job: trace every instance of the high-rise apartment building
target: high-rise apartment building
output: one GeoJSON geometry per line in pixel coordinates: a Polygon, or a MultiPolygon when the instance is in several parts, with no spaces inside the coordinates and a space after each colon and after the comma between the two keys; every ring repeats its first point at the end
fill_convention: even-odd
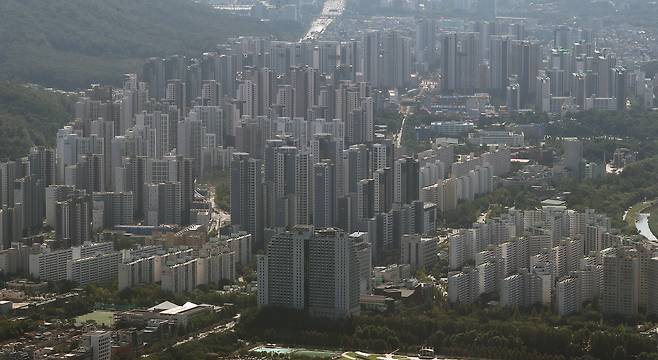
{"type": "Polygon", "coordinates": [[[341,230],[329,228],[320,230],[299,227],[292,230],[275,235],[269,242],[266,255],[258,256],[259,294],[259,305],[264,306],[278,306],[307,311],[312,317],[345,318],[359,313],[360,267],[356,241],[341,230]]]}
{"type": "Polygon", "coordinates": [[[264,200],[263,193],[263,185],[262,160],[251,158],[248,153],[234,153],[231,165],[231,218],[232,224],[254,236],[254,244],[256,248],[263,248],[263,243],[264,200]]]}
{"type": "Polygon", "coordinates": [[[419,200],[419,165],[418,160],[409,156],[407,156],[395,161],[394,174],[394,202],[400,204],[408,204],[416,200],[419,200]]]}
{"type": "Polygon", "coordinates": [[[181,193],[181,184],[178,182],[165,182],[163,183],[155,183],[146,185],[145,200],[145,214],[146,224],[152,226],[165,225],[178,225],[182,224],[181,211],[182,204],[181,193]]]}
{"type": "Polygon", "coordinates": [[[630,317],[635,316],[638,312],[640,287],[640,266],[638,258],[631,249],[621,248],[610,248],[602,251],[603,275],[603,286],[601,294],[601,301],[602,311],[607,314],[613,314],[630,317]]]}
{"type": "Polygon", "coordinates": [[[447,92],[472,93],[478,88],[480,61],[479,33],[453,33],[444,35],[441,40],[442,58],[441,72],[442,76],[441,89],[447,92]]]}
{"type": "Polygon", "coordinates": [[[647,308],[647,314],[652,315],[658,315],[658,257],[654,257],[649,260],[648,269],[648,278],[647,291],[648,295],[647,308]]]}
{"type": "Polygon", "coordinates": [[[104,193],[95,193],[91,196],[94,203],[94,213],[99,216],[94,216],[94,227],[99,228],[111,229],[117,225],[131,225],[134,221],[134,214],[133,193],[122,193],[106,192],[104,193]]]}
{"type": "Polygon", "coordinates": [[[93,216],[93,203],[91,195],[78,195],[71,198],[57,203],[55,210],[55,234],[56,238],[64,247],[77,246],[87,241],[91,240],[93,216]]]}
{"type": "Polygon", "coordinates": [[[336,166],[330,161],[323,161],[314,165],[313,170],[313,210],[312,214],[313,218],[313,224],[318,228],[333,227],[336,223],[337,212],[336,173],[336,166]]]}

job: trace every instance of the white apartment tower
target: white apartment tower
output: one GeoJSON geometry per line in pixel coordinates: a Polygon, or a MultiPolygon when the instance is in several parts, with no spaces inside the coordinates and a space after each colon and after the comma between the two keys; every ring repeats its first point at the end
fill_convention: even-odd
{"type": "Polygon", "coordinates": [[[315,231],[310,227],[299,227],[273,236],[267,247],[267,255],[258,256],[259,306],[276,306],[307,311],[312,317],[340,318],[349,317],[359,313],[360,269],[359,257],[355,239],[340,230],[329,228],[315,231]]]}
{"type": "Polygon", "coordinates": [[[602,312],[609,314],[615,314],[625,316],[633,316],[638,313],[640,280],[640,268],[639,261],[631,249],[619,248],[610,248],[602,251],[603,267],[603,287],[601,297],[602,312]]]}

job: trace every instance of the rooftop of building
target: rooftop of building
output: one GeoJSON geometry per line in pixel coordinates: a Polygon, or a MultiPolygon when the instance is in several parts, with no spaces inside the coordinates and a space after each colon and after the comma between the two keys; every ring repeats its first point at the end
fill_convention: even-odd
{"type": "Polygon", "coordinates": [[[541,202],[542,206],[565,206],[567,201],[555,199],[546,199],[541,202]]]}

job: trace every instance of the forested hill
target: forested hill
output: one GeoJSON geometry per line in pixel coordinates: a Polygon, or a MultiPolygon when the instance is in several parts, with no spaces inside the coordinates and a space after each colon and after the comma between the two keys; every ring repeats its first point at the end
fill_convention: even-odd
{"type": "Polygon", "coordinates": [[[31,145],[54,145],[56,131],[73,118],[73,105],[74,99],[70,96],[24,86],[0,82],[0,162],[4,159],[14,159],[26,156],[31,145]]]}
{"type": "Polygon", "coordinates": [[[271,34],[280,38],[293,38],[303,31],[300,25],[262,22],[252,18],[223,16],[208,6],[188,0],[1,0],[0,6],[0,80],[26,81],[59,88],[72,89],[85,87],[90,83],[115,83],[125,71],[135,71],[147,57],[180,54],[195,55],[232,36],[271,34]]]}

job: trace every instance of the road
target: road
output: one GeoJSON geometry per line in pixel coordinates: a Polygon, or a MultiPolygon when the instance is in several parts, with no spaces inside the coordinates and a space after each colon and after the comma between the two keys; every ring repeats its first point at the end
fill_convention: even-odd
{"type": "MultiPolygon", "coordinates": [[[[199,332],[182,340],[179,341],[171,346],[159,351],[162,353],[166,352],[172,348],[175,348],[190,342],[194,341],[198,341],[203,339],[213,334],[216,334],[228,331],[233,329],[239,319],[239,314],[234,320],[228,323],[215,326],[211,329],[199,332]]],[[[148,353],[150,354],[143,354],[140,358],[146,358],[154,354],[148,353]]]]}
{"type": "Polygon", "coordinates": [[[194,340],[201,340],[213,334],[225,332],[230,330],[234,328],[236,324],[235,320],[225,324],[219,325],[207,331],[202,332],[192,337],[181,343],[181,342],[175,344],[174,347],[181,345],[183,343],[188,342],[194,340]]]}
{"type": "Polygon", "coordinates": [[[301,40],[317,40],[327,28],[337,17],[341,16],[345,9],[345,4],[346,0],[325,0],[323,10],[319,17],[313,21],[310,28],[307,33],[301,40]]]}
{"type": "Polygon", "coordinates": [[[208,193],[213,195],[211,195],[208,200],[210,201],[212,207],[211,220],[210,224],[208,228],[209,233],[216,231],[218,233],[222,225],[230,220],[230,214],[223,210],[218,207],[215,201],[215,195],[216,191],[215,187],[208,186],[208,193]]]}
{"type": "Polygon", "coordinates": [[[215,200],[215,194],[216,190],[215,187],[208,186],[209,201],[211,204],[212,213],[211,211],[211,219],[210,224],[208,228],[208,232],[211,233],[215,231],[218,233],[221,226],[221,210],[217,206],[215,200]]]}
{"type": "Polygon", "coordinates": [[[397,147],[400,147],[405,127],[406,122],[409,116],[411,116],[414,114],[412,106],[400,106],[400,110],[399,111],[402,116],[402,120],[399,132],[396,136],[396,139],[395,139],[397,147]]]}
{"type": "Polygon", "coordinates": [[[405,113],[403,113],[401,125],[399,133],[396,136],[396,145],[397,147],[401,147],[401,143],[406,121],[408,117],[409,116],[405,113]]]}
{"type": "Polygon", "coordinates": [[[209,336],[210,335],[220,333],[231,330],[235,327],[235,320],[228,323],[216,326],[211,329],[197,334],[189,337],[183,340],[177,342],[177,343],[171,346],[174,348],[180,346],[192,341],[201,340],[209,336]]]}
{"type": "MultiPolygon", "coordinates": [[[[379,355],[373,354],[368,354],[372,357],[376,357],[377,359],[398,360],[420,360],[419,357],[399,355],[393,353],[388,354],[383,354],[379,355]]],[[[350,355],[350,352],[346,352],[341,355],[343,358],[351,360],[357,360],[358,358],[350,355]]],[[[455,358],[445,357],[438,355],[432,360],[458,360],[455,358]]]]}
{"type": "MultiPolygon", "coordinates": [[[[431,94],[438,86],[438,82],[434,81],[430,79],[425,79],[421,81],[420,90],[418,94],[414,96],[413,100],[417,102],[424,101],[430,99],[431,94]]],[[[405,129],[405,125],[408,118],[409,117],[414,115],[414,106],[405,106],[401,105],[399,111],[402,116],[402,120],[400,130],[395,136],[395,142],[398,148],[400,147],[403,136],[403,133],[405,129]]]]}

